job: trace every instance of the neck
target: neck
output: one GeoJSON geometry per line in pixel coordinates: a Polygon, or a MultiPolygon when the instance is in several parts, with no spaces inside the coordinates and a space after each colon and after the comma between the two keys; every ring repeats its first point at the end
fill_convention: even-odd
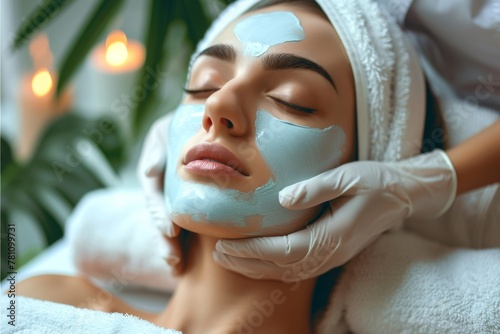
{"type": "Polygon", "coordinates": [[[251,279],[225,269],[213,261],[212,254],[218,239],[202,235],[192,234],[190,242],[185,273],[180,277],[178,285],[167,307],[159,316],[155,322],[163,327],[179,329],[185,334],[196,333],[272,333],[282,332],[311,333],[310,318],[311,301],[315,279],[298,282],[288,283],[277,281],[251,279]]]}

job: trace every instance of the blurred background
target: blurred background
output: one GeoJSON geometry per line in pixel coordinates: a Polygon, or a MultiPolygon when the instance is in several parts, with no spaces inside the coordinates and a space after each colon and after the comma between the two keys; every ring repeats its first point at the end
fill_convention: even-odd
{"type": "Polygon", "coordinates": [[[181,97],[190,55],[210,23],[232,0],[2,0],[0,4],[1,44],[1,88],[0,92],[1,140],[1,228],[2,280],[7,272],[7,228],[15,225],[16,267],[21,266],[63,236],[65,222],[75,206],[85,193],[103,187],[138,187],[135,170],[143,138],[152,122],[175,108],[181,97]]]}

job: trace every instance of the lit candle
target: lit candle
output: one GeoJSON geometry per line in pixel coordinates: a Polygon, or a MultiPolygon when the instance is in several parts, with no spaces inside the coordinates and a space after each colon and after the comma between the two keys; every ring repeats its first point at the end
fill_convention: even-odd
{"type": "Polygon", "coordinates": [[[48,39],[45,35],[38,35],[30,44],[30,51],[36,70],[23,76],[21,83],[19,94],[20,109],[20,131],[16,151],[17,155],[20,160],[25,160],[30,157],[45,127],[56,117],[68,110],[71,104],[71,90],[65,90],[57,101],[54,99],[56,80],[55,73],[49,70],[52,57],[49,46],[48,39]]]}
{"type": "Polygon", "coordinates": [[[139,69],[143,64],[145,56],[145,51],[143,46],[138,42],[128,40],[124,32],[120,30],[115,30],[110,33],[106,39],[106,43],[98,46],[92,53],[92,63],[99,69],[106,72],[115,73],[122,73],[133,72],[139,69]]]}
{"type": "Polygon", "coordinates": [[[92,52],[89,59],[85,65],[84,70],[77,84],[77,107],[87,115],[93,116],[100,115],[104,112],[112,112],[114,107],[120,99],[125,99],[124,96],[129,96],[136,80],[138,71],[144,63],[145,55],[144,47],[138,42],[128,40],[124,32],[119,30],[115,30],[108,35],[105,42],[97,46],[92,52]]]}
{"type": "Polygon", "coordinates": [[[31,81],[31,85],[34,95],[41,98],[48,95],[51,90],[53,86],[53,80],[51,75],[47,68],[43,68],[35,72],[31,81]]]}

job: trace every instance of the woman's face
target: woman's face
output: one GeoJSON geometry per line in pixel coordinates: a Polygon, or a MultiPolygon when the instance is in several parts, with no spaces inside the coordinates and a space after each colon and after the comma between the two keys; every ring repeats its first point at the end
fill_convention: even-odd
{"type": "Polygon", "coordinates": [[[311,177],[352,159],[354,152],[354,87],[350,65],[342,44],[330,23],[312,6],[297,3],[276,5],[243,15],[227,27],[196,59],[191,70],[185,98],[176,112],[169,132],[166,195],[167,207],[175,223],[190,231],[225,238],[234,238],[259,235],[285,234],[302,228],[318,214],[318,208],[298,211],[287,210],[280,206],[277,195],[284,187],[311,177]]]}

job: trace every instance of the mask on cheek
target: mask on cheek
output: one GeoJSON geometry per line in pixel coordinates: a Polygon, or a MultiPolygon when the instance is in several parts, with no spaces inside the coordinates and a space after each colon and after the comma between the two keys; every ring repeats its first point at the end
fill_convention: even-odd
{"type": "Polygon", "coordinates": [[[243,192],[218,186],[216,181],[209,185],[182,179],[177,174],[178,164],[182,150],[190,138],[200,131],[205,105],[181,105],[176,111],[170,125],[167,152],[168,161],[165,184],[165,195],[167,211],[175,223],[177,216],[189,217],[192,224],[211,224],[242,236],[270,235],[286,233],[303,228],[311,217],[311,210],[288,210],[279,204],[279,191],[292,184],[310,178],[339,164],[346,138],[341,126],[333,126],[323,129],[310,128],[277,119],[265,110],[258,110],[255,123],[256,145],[273,175],[267,183],[250,192],[243,192]]]}

